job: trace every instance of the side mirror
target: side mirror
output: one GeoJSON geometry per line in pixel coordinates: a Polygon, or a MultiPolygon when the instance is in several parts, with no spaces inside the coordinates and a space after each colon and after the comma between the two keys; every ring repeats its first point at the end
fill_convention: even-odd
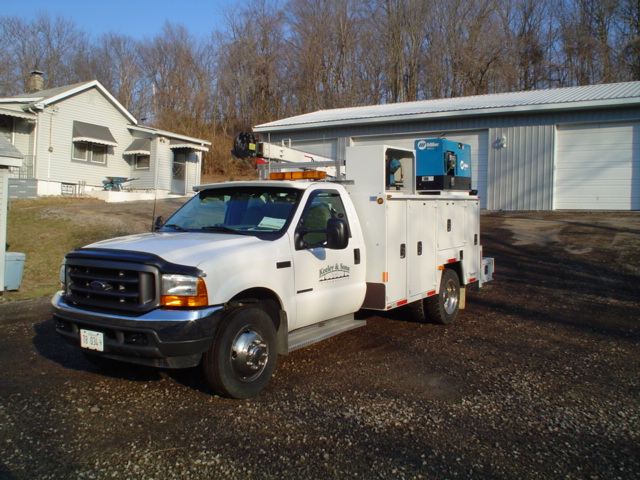
{"type": "Polygon", "coordinates": [[[327,220],[326,228],[322,229],[311,229],[300,226],[295,230],[295,246],[296,250],[301,250],[311,248],[321,247],[338,250],[345,249],[348,245],[348,228],[345,220],[338,218],[331,218],[327,220]],[[323,234],[323,240],[317,243],[310,243],[304,239],[307,234],[323,234]]]}
{"type": "Polygon", "coordinates": [[[154,222],[153,229],[153,231],[159,231],[162,227],[164,225],[163,218],[162,216],[157,216],[154,222]]]}
{"type": "Polygon", "coordinates": [[[327,243],[326,247],[330,249],[341,250],[347,248],[348,244],[348,231],[346,222],[344,219],[336,218],[330,218],[327,222],[327,243]]]}

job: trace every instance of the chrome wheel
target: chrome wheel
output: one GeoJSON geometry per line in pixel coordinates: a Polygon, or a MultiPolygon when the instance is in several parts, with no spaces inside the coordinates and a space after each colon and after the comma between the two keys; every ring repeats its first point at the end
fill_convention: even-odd
{"type": "Polygon", "coordinates": [[[440,286],[440,290],[437,296],[433,296],[426,299],[424,304],[427,316],[431,322],[439,324],[451,324],[456,318],[458,314],[460,306],[460,282],[457,273],[451,269],[445,269],[442,274],[440,286]]]}
{"type": "Polygon", "coordinates": [[[232,368],[236,375],[244,381],[251,381],[260,376],[268,363],[269,351],[269,347],[264,338],[256,329],[249,327],[239,332],[233,340],[230,355],[230,360],[232,368]]]}
{"type": "Polygon", "coordinates": [[[261,308],[252,306],[233,309],[227,313],[218,327],[213,343],[203,358],[204,373],[208,383],[220,395],[232,398],[250,398],[256,395],[268,384],[277,364],[277,339],[275,326],[269,314],[261,308]]]}
{"type": "Polygon", "coordinates": [[[449,279],[444,286],[444,290],[442,294],[443,307],[445,311],[448,315],[452,315],[457,311],[459,303],[459,285],[451,279],[449,279]]]}

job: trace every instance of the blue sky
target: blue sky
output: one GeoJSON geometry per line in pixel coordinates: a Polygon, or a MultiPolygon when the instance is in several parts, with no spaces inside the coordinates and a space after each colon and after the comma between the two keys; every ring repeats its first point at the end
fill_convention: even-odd
{"type": "Polygon", "coordinates": [[[3,0],[0,16],[18,17],[30,21],[40,12],[49,13],[52,17],[58,15],[74,21],[80,30],[96,37],[102,33],[110,31],[131,36],[136,39],[152,37],[160,32],[162,27],[167,20],[175,24],[182,24],[188,27],[195,37],[206,36],[224,24],[224,12],[239,1],[237,0],[88,0],[3,0]]]}

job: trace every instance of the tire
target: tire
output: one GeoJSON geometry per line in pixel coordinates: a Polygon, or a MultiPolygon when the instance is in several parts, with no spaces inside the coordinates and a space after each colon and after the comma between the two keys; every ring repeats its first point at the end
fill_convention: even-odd
{"type": "Polygon", "coordinates": [[[272,319],[263,309],[255,307],[242,307],[233,310],[224,318],[216,334],[212,346],[205,354],[203,360],[204,373],[207,381],[217,394],[228,398],[243,399],[254,397],[267,385],[275,369],[277,360],[276,333],[272,319]]]}
{"type": "Polygon", "coordinates": [[[458,315],[460,304],[460,282],[457,273],[451,269],[445,269],[442,274],[439,292],[438,295],[425,299],[425,307],[428,319],[433,323],[447,325],[452,324],[458,315]]]}
{"type": "Polygon", "coordinates": [[[422,299],[413,302],[407,305],[407,311],[411,320],[412,321],[418,323],[427,323],[429,320],[427,312],[425,303],[427,299],[422,299]]]}

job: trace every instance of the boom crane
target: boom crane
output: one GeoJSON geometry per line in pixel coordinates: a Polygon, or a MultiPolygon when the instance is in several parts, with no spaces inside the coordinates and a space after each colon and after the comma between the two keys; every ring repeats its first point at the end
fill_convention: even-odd
{"type": "Polygon", "coordinates": [[[258,159],[257,165],[261,179],[266,179],[272,171],[322,170],[326,172],[328,177],[337,180],[343,179],[345,175],[344,168],[344,160],[312,154],[281,145],[257,141],[252,133],[241,132],[236,135],[231,153],[234,157],[242,159],[258,159]]]}

